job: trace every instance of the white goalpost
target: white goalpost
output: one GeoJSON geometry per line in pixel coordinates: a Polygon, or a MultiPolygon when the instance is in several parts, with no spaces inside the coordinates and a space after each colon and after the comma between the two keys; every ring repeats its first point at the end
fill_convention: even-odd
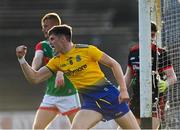
{"type": "Polygon", "coordinates": [[[151,29],[150,14],[151,0],[139,0],[139,44],[140,52],[139,56],[140,60],[140,116],[142,120],[143,128],[146,128],[151,129],[152,127],[152,118],[151,120],[152,114],[152,87],[151,68],[151,62],[152,64],[151,57],[151,48],[150,50],[151,44],[151,29]]]}

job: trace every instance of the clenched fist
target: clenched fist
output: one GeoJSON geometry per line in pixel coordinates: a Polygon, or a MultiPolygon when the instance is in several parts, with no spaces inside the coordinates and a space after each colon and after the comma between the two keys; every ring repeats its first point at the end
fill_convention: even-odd
{"type": "Polygon", "coordinates": [[[23,58],[26,54],[27,50],[27,47],[24,45],[20,45],[22,46],[18,46],[16,49],[16,54],[18,58],[19,59],[23,58]]]}

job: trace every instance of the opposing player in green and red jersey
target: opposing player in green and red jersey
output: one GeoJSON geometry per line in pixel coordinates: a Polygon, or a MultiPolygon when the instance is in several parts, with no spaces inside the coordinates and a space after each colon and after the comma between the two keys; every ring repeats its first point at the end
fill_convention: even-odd
{"type": "MultiPolygon", "coordinates": [[[[36,114],[33,126],[33,129],[45,129],[52,121],[57,115],[59,113],[63,115],[67,115],[71,123],[76,113],[79,109],[80,108],[80,104],[77,92],[72,83],[59,71],[47,80],[47,86],[45,94],[42,102],[36,114]],[[65,85],[60,87],[59,86],[63,84],[65,85]]],[[[48,40],[44,40],[36,44],[35,53],[32,64],[32,68],[37,71],[42,65],[43,64],[47,64],[50,59],[57,54],[51,46],[48,40]]],[[[54,13],[48,13],[42,18],[41,22],[42,30],[44,34],[45,38],[48,38],[48,30],[54,26],[56,25],[60,25],[61,24],[61,20],[58,14],[54,13]]]]}

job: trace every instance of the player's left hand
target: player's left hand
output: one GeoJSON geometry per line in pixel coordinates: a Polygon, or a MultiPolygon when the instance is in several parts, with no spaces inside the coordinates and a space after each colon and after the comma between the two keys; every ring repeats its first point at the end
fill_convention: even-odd
{"type": "Polygon", "coordinates": [[[166,91],[167,87],[167,82],[163,80],[160,79],[158,82],[158,87],[159,93],[164,93],[166,91]]]}
{"type": "Polygon", "coordinates": [[[59,71],[58,71],[56,75],[55,84],[56,89],[57,87],[61,87],[64,86],[64,79],[63,72],[59,71]]]}
{"type": "Polygon", "coordinates": [[[119,103],[128,102],[130,98],[129,99],[129,95],[127,91],[128,90],[121,90],[118,98],[119,98],[119,103]]]}

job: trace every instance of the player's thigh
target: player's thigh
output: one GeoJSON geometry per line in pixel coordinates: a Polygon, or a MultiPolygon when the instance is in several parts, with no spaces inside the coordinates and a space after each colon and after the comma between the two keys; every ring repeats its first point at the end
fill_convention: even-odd
{"type": "Polygon", "coordinates": [[[75,116],[78,111],[71,113],[67,115],[68,118],[71,124],[72,124],[72,122],[75,116]]]}
{"type": "Polygon", "coordinates": [[[100,113],[93,110],[87,110],[83,109],[79,111],[76,115],[73,121],[72,125],[72,129],[87,129],[91,128],[95,125],[100,121],[101,121],[102,117],[102,115],[100,113]]]}
{"type": "Polygon", "coordinates": [[[81,107],[79,98],[78,94],[72,94],[74,95],[66,96],[57,96],[56,98],[56,102],[55,104],[56,106],[62,114],[63,115],[68,115],[70,112],[70,114],[78,111],[80,108],[81,107]]]}
{"type": "Polygon", "coordinates": [[[49,123],[57,116],[57,112],[56,111],[52,111],[40,109],[38,109],[38,110],[35,117],[33,127],[34,129],[34,127],[37,128],[41,129],[42,127],[42,129],[48,126],[49,123]]]}
{"type": "Polygon", "coordinates": [[[140,129],[140,128],[137,122],[135,117],[131,111],[130,111],[121,117],[115,119],[115,121],[119,124],[121,128],[126,129],[140,129]]]}

